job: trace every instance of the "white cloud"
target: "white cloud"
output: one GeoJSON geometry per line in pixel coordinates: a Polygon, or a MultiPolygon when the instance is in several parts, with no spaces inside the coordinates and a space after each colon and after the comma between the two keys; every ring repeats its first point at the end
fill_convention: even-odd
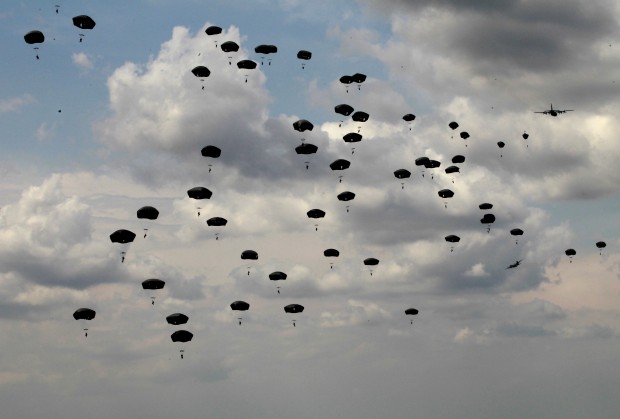
{"type": "Polygon", "coordinates": [[[77,65],[79,67],[84,70],[90,70],[94,68],[94,64],[91,59],[88,55],[82,52],[78,53],[76,53],[72,54],[72,59],[73,63],[77,65]]]}

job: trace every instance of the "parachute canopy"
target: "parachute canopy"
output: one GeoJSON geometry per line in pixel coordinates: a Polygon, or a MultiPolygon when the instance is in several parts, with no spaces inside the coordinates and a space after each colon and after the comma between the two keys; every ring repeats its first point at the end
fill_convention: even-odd
{"type": "Polygon", "coordinates": [[[460,133],[460,137],[465,140],[470,137],[469,133],[465,131],[464,131],[460,133]]]}
{"type": "Polygon", "coordinates": [[[493,205],[490,203],[482,203],[479,205],[479,209],[484,210],[488,210],[493,208],[493,205]]]}
{"type": "Polygon", "coordinates": [[[345,191],[337,195],[338,200],[343,201],[349,201],[355,198],[355,193],[349,191],[345,191]]]}
{"type": "Polygon", "coordinates": [[[510,230],[511,235],[515,236],[519,235],[523,235],[523,230],[518,228],[517,228],[510,230]]]}
{"type": "Polygon", "coordinates": [[[355,111],[357,112],[353,113],[351,117],[354,121],[359,122],[366,122],[369,118],[369,114],[365,112],[361,111],[355,111]]]}
{"type": "Polygon", "coordinates": [[[312,55],[311,51],[301,50],[297,53],[297,58],[300,59],[307,60],[311,59],[312,55]]]}
{"type": "Polygon", "coordinates": [[[208,199],[212,196],[212,192],[208,189],[204,187],[194,187],[187,191],[188,196],[191,198],[200,200],[201,199],[208,199]]]}
{"type": "Polygon", "coordinates": [[[445,169],[445,173],[447,174],[456,173],[454,172],[459,172],[460,174],[460,170],[459,167],[453,165],[451,166],[450,166],[445,169]]]}
{"type": "Polygon", "coordinates": [[[206,34],[211,36],[212,35],[216,35],[221,33],[222,32],[222,28],[218,26],[209,26],[205,31],[206,34]]]}
{"type": "Polygon", "coordinates": [[[201,78],[205,78],[210,76],[211,72],[207,67],[203,66],[195,66],[191,71],[195,76],[201,78]]]}
{"type": "Polygon", "coordinates": [[[43,33],[42,32],[37,30],[33,30],[24,35],[24,39],[26,43],[30,44],[43,43],[45,38],[43,33]]]}
{"type": "Polygon", "coordinates": [[[253,61],[248,59],[245,59],[238,62],[237,63],[237,67],[240,69],[254,69],[257,67],[257,63],[253,61]]]}
{"type": "Polygon", "coordinates": [[[232,41],[227,41],[223,43],[222,43],[220,47],[224,52],[234,52],[238,51],[239,47],[240,46],[236,43],[232,41]]]}
{"type": "Polygon", "coordinates": [[[250,306],[247,302],[243,301],[236,301],[232,303],[231,302],[230,306],[232,310],[241,311],[246,311],[248,310],[250,306]]]}
{"type": "Polygon", "coordinates": [[[439,191],[438,190],[438,195],[442,198],[450,198],[454,196],[454,192],[449,189],[443,189],[439,191]]]}
{"type": "Polygon", "coordinates": [[[430,159],[427,157],[420,157],[415,159],[415,165],[418,166],[425,166],[425,168],[428,163],[429,165],[430,159]]]}
{"type": "Polygon", "coordinates": [[[258,254],[256,251],[252,250],[246,250],[241,253],[241,259],[246,260],[257,260],[258,258],[258,254]]]}
{"type": "Polygon", "coordinates": [[[175,313],[168,315],[166,318],[167,323],[174,325],[178,325],[185,324],[188,322],[189,318],[185,314],[179,313],[175,313]]]}
{"type": "Polygon", "coordinates": [[[136,236],[136,234],[128,230],[123,229],[119,229],[111,234],[110,238],[113,243],[119,243],[123,244],[133,242],[136,236]]]}
{"type": "Polygon", "coordinates": [[[358,133],[351,132],[344,135],[343,138],[344,141],[350,143],[357,142],[361,141],[362,137],[362,135],[358,133]]]}
{"type": "Polygon", "coordinates": [[[94,319],[96,315],[95,311],[89,308],[78,308],[73,314],[74,319],[77,320],[90,320],[94,319]]]}
{"type": "Polygon", "coordinates": [[[417,315],[419,313],[418,309],[413,308],[409,308],[405,310],[405,314],[408,315],[417,315]]]}
{"type": "Polygon", "coordinates": [[[304,306],[297,304],[290,304],[284,307],[284,311],[287,313],[300,313],[304,311],[304,306]]]}
{"type": "Polygon", "coordinates": [[[345,159],[338,159],[330,164],[330,168],[333,170],[344,170],[350,167],[351,162],[345,159]]]}
{"type": "Polygon", "coordinates": [[[399,179],[403,179],[408,178],[411,176],[411,172],[406,169],[399,169],[394,172],[394,176],[399,179]]]}
{"type": "Polygon", "coordinates": [[[339,255],[339,251],[335,249],[331,248],[330,248],[328,249],[327,249],[323,252],[325,257],[338,257],[339,255]]]}
{"type": "Polygon", "coordinates": [[[464,163],[465,159],[465,157],[461,155],[455,155],[452,159],[452,163],[457,164],[459,164],[464,163]]]}
{"type": "Polygon", "coordinates": [[[335,112],[344,116],[349,116],[354,110],[354,108],[347,104],[342,104],[335,106],[335,112]]]}
{"type": "Polygon", "coordinates": [[[94,28],[96,24],[94,20],[90,17],[86,15],[79,15],[72,18],[73,24],[75,26],[82,29],[89,29],[89,30],[94,28]]]}
{"type": "Polygon", "coordinates": [[[277,48],[275,45],[267,44],[262,44],[255,47],[255,52],[259,54],[265,54],[265,55],[273,53],[277,53],[277,48]]]}
{"type": "Polygon", "coordinates": [[[449,236],[445,236],[445,241],[452,243],[457,243],[460,241],[460,237],[455,235],[447,235],[449,236]]]}
{"type": "Polygon", "coordinates": [[[604,241],[600,241],[596,243],[596,247],[600,249],[604,248],[606,247],[606,243],[604,241]]]}
{"type": "Polygon", "coordinates": [[[318,147],[316,145],[309,143],[302,143],[302,144],[296,147],[295,150],[297,154],[304,154],[302,155],[312,154],[316,153],[318,151],[318,147]]]}
{"type": "Polygon", "coordinates": [[[293,123],[293,127],[296,131],[303,132],[307,130],[312,131],[314,126],[310,121],[303,119],[301,119],[293,123]]]}
{"type": "Polygon", "coordinates": [[[457,122],[453,121],[448,124],[448,126],[453,130],[454,130],[459,127],[459,124],[457,122]]]}
{"type": "Polygon", "coordinates": [[[209,145],[202,148],[201,153],[202,156],[207,157],[216,158],[220,157],[221,153],[221,149],[217,147],[212,145],[209,145]]]}
{"type": "Polygon", "coordinates": [[[275,271],[269,274],[269,279],[273,281],[284,280],[286,280],[287,276],[287,274],[283,272],[279,271],[275,271]]]}
{"type": "Polygon", "coordinates": [[[174,342],[183,342],[183,343],[191,341],[193,337],[193,333],[190,332],[185,330],[179,330],[174,332],[171,336],[171,340],[174,342]]]}
{"type": "Polygon", "coordinates": [[[319,209],[312,209],[307,212],[307,216],[310,218],[315,218],[315,219],[319,218],[323,218],[325,216],[325,212],[319,209]]]}
{"type": "Polygon", "coordinates": [[[367,258],[363,261],[364,265],[370,266],[374,266],[379,264],[379,260],[371,257],[372,258],[367,258]]]}
{"type": "Polygon", "coordinates": [[[410,113],[405,115],[404,115],[402,119],[408,122],[415,120],[416,116],[410,113]]]}
{"type": "Polygon", "coordinates": [[[364,74],[360,73],[356,73],[351,76],[352,83],[353,82],[358,83],[362,83],[366,80],[367,76],[364,74]]]}
{"type": "Polygon", "coordinates": [[[219,217],[213,217],[207,220],[207,225],[210,226],[224,226],[227,224],[227,220],[225,218],[219,217]]]}
{"type": "Polygon", "coordinates": [[[137,218],[141,219],[145,219],[154,220],[158,218],[159,212],[157,209],[151,206],[144,206],[137,210],[137,218]]]}
{"type": "Polygon", "coordinates": [[[485,214],[480,221],[481,223],[486,224],[490,224],[494,223],[496,218],[495,217],[493,214],[485,214]]]}
{"type": "Polygon", "coordinates": [[[572,256],[576,255],[576,250],[571,248],[570,248],[566,250],[565,253],[568,256],[572,256]]]}
{"type": "Polygon", "coordinates": [[[144,290],[145,289],[152,290],[163,289],[165,285],[165,281],[158,279],[154,278],[152,279],[148,279],[142,282],[142,286],[144,290]]]}

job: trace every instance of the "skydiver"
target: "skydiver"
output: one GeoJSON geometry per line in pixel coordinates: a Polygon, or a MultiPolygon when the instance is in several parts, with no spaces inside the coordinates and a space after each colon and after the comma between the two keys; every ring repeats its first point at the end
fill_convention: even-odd
{"type": "Polygon", "coordinates": [[[278,288],[277,293],[280,294],[280,290],[278,288]]]}
{"type": "Polygon", "coordinates": [[[152,300],[152,305],[154,305],[154,300],[152,300]]]}
{"type": "Polygon", "coordinates": [[[124,254],[122,257],[121,255],[121,263],[124,263],[125,258],[124,254]]]}

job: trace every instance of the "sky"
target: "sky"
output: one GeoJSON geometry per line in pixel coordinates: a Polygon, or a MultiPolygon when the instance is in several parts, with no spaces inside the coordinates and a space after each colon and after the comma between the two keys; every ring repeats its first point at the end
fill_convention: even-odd
{"type": "Polygon", "coordinates": [[[0,6],[0,43],[5,58],[0,86],[0,333],[0,402],[3,417],[38,418],[347,418],[408,417],[433,418],[616,417],[620,404],[615,391],[620,384],[620,251],[620,187],[619,6],[612,0],[409,1],[405,0],[271,1],[72,0],[56,2],[27,0],[0,6]],[[333,111],[341,103],[370,114],[364,123],[333,111]],[[132,244],[111,243],[109,235],[122,228],[137,233],[132,244]],[[85,13],[97,22],[91,31],[74,27],[71,18],[85,13]],[[42,30],[46,40],[35,50],[22,37],[31,30],[42,30]],[[136,211],[147,204],[160,210],[157,220],[137,219],[136,211]],[[186,191],[198,185],[213,191],[211,199],[196,201],[186,191]],[[170,334],[183,328],[194,334],[191,343],[173,343],[170,334]],[[97,311],[92,321],[75,321],[72,315],[81,306],[97,311]],[[165,317],[178,311],[190,317],[186,326],[168,325],[165,317]],[[363,83],[344,86],[339,77],[359,73],[368,76],[363,83]],[[163,279],[165,288],[155,291],[142,290],[142,280],[163,279]],[[318,153],[303,157],[294,151],[303,142],[317,145],[318,153]],[[454,155],[466,156],[457,174],[444,173],[454,155]],[[276,54],[263,57],[253,51],[260,43],[277,45],[276,54]],[[424,169],[414,162],[422,156],[441,162],[440,168],[424,169]],[[200,150],[210,144],[222,149],[220,158],[202,157],[200,150]],[[292,124],[303,118],[313,123],[313,131],[297,132],[292,124]],[[338,173],[329,167],[337,159],[349,159],[351,167],[338,173]],[[231,311],[230,304],[240,299],[251,304],[248,312],[231,311]],[[201,80],[190,71],[199,64],[209,68],[211,75],[201,80]],[[225,227],[207,227],[206,219],[217,216],[228,219],[225,227]],[[555,117],[535,112],[551,107],[572,110],[555,117]],[[237,42],[239,51],[225,54],[219,46],[226,41],[237,42]],[[343,135],[359,131],[363,141],[345,144],[343,135]],[[256,70],[238,70],[237,61],[255,60],[256,70]],[[284,313],[287,304],[303,304],[303,314],[284,313]],[[243,250],[257,251],[258,261],[241,260],[243,250]],[[488,212],[497,218],[489,229],[479,221],[488,212]],[[343,203],[336,196],[345,191],[355,192],[355,199],[343,203]],[[318,207],[326,217],[312,220],[305,213],[318,207]],[[286,281],[269,281],[274,270],[287,273],[286,281]],[[222,34],[208,37],[206,27],[220,25],[222,34]],[[313,52],[310,61],[297,59],[299,49],[313,52]],[[323,257],[327,248],[339,249],[339,258],[323,257]],[[409,179],[396,179],[397,169],[410,170],[409,179]],[[449,199],[437,196],[443,188],[455,192],[449,199]],[[449,234],[461,237],[454,245],[444,240],[449,234]],[[378,258],[377,266],[365,266],[364,259],[378,258]],[[410,307],[420,310],[417,316],[404,315],[410,307]]]}

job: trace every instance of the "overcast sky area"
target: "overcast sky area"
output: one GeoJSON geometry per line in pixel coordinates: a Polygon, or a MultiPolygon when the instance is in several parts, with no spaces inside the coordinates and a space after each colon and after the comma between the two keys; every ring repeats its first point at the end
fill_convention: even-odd
{"type": "Polygon", "coordinates": [[[614,0],[450,0],[234,1],[110,0],[23,1],[0,5],[0,43],[4,56],[0,95],[0,334],[0,402],[3,418],[187,418],[610,418],[620,412],[620,281],[620,141],[620,6],[614,0]],[[370,115],[364,123],[334,112],[339,103],[370,115]],[[131,244],[112,243],[109,235],[120,228],[137,233],[131,244]],[[86,14],[96,21],[92,31],[76,28],[71,17],[86,14]],[[199,185],[212,191],[211,199],[191,200],[186,191],[199,185]],[[157,220],[138,219],[136,211],[146,205],[159,209],[157,220]],[[93,321],[73,320],[74,310],[84,307],[97,311],[93,321]],[[194,334],[191,343],[173,343],[170,335],[181,328],[194,334]],[[45,43],[28,45],[23,36],[34,29],[45,33],[45,43]],[[165,281],[165,288],[148,292],[140,284],[151,277],[165,281]],[[170,313],[185,313],[190,321],[176,327],[165,322],[170,313]],[[294,149],[303,142],[318,146],[316,154],[298,155],[294,149]],[[209,144],[221,148],[220,158],[202,157],[201,149],[209,144]],[[253,49],[262,43],[278,46],[276,54],[260,55],[253,49]],[[297,132],[292,124],[303,118],[314,124],[313,131],[297,132]],[[341,76],[365,73],[363,83],[342,84],[341,76]],[[457,154],[466,157],[456,173],[445,173],[457,154]],[[441,162],[436,169],[414,164],[420,156],[441,162]],[[329,165],[340,158],[350,161],[350,168],[335,172],[329,165]],[[251,304],[247,312],[232,311],[230,304],[240,299],[251,304]],[[215,216],[228,219],[226,227],[207,226],[206,221],[215,216]],[[239,51],[226,53],[219,47],[228,40],[238,43],[239,51]],[[195,77],[191,70],[201,65],[209,68],[209,77],[195,77]],[[284,313],[287,304],[303,304],[304,313],[284,313]],[[236,68],[244,58],[258,63],[254,70],[236,68]],[[256,250],[259,260],[241,260],[244,250],[256,250]],[[342,136],[358,132],[363,140],[347,144],[342,136]],[[270,281],[273,271],[286,272],[286,281],[270,281]],[[325,217],[311,220],[307,211],[323,209],[325,217]],[[568,111],[555,116],[539,113],[551,107],[568,111]],[[296,58],[300,49],[313,52],[309,61],[296,58]],[[212,24],[223,28],[217,36],[204,33],[212,24]],[[395,178],[398,168],[412,172],[408,179],[395,178]],[[339,249],[339,258],[324,257],[327,248],[339,249]],[[480,222],[485,213],[497,217],[493,225],[480,222]],[[347,190],[356,196],[345,202],[336,197],[347,190]],[[444,188],[455,193],[450,199],[438,196],[444,188]],[[379,265],[365,266],[366,258],[378,258],[379,265]],[[445,241],[450,234],[460,237],[458,244],[445,241]],[[407,308],[420,310],[416,317],[404,314],[407,308]]]}

